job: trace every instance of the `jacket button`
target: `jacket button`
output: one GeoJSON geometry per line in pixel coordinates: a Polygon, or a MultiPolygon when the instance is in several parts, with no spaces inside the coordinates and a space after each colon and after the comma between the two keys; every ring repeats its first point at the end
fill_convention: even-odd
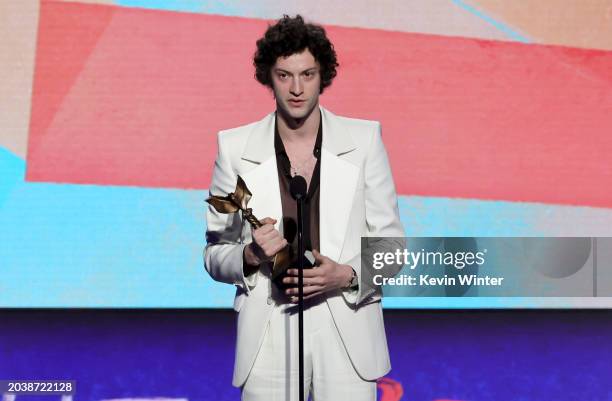
{"type": "Polygon", "coordinates": [[[273,304],[274,300],[273,301],[272,297],[268,297],[267,300],[267,304],[269,305],[273,304]]]}

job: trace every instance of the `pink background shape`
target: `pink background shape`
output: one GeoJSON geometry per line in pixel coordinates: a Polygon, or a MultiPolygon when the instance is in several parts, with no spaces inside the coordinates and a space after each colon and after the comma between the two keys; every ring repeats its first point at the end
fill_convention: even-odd
{"type": "MultiPolygon", "coordinates": [[[[406,194],[599,206],[612,206],[612,193],[605,184],[612,175],[612,168],[604,161],[612,150],[612,119],[612,52],[382,31],[370,29],[331,27],[327,29],[337,48],[341,65],[337,80],[323,98],[323,103],[339,114],[381,120],[399,193],[406,194]]],[[[40,181],[184,188],[207,188],[216,151],[215,132],[259,119],[274,108],[271,94],[254,81],[251,59],[255,41],[267,27],[263,20],[69,3],[42,2],[28,161],[27,180],[40,181]],[[100,21],[93,29],[82,23],[84,19],[100,21]],[[90,38],[75,49],[74,37],[90,38]],[[66,67],[60,71],[55,63],[60,57],[66,67]]]]}

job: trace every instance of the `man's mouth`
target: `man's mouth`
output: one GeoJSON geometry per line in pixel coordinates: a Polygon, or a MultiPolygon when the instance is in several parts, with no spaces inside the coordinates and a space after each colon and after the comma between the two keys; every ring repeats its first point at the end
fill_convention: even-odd
{"type": "Polygon", "coordinates": [[[298,107],[305,103],[305,100],[301,100],[291,99],[288,101],[290,105],[297,107],[298,107]]]}

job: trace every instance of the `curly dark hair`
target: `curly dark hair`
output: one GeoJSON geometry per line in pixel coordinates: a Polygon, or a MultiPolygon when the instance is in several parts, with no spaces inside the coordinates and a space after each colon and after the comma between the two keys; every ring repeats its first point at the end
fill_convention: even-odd
{"type": "Polygon", "coordinates": [[[320,66],[321,81],[320,94],[327,87],[331,85],[333,79],[337,73],[335,68],[339,66],[333,45],[327,37],[324,28],[318,25],[306,23],[300,15],[296,15],[293,19],[285,14],[276,24],[269,26],[263,37],[256,41],[257,49],[253,57],[253,63],[255,67],[255,78],[262,84],[272,88],[271,69],[279,57],[286,57],[301,52],[306,49],[310,51],[320,66]]]}

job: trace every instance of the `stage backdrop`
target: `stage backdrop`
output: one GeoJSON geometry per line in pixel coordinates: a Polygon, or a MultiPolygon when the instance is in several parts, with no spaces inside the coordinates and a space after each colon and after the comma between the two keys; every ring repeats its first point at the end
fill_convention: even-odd
{"type": "MultiPolygon", "coordinates": [[[[0,2],[0,307],[230,307],[234,288],[213,282],[203,269],[205,199],[216,152],[216,132],[262,118],[275,108],[271,94],[254,80],[252,62],[255,42],[270,22],[284,14],[302,13],[307,20],[324,24],[337,49],[340,65],[338,77],[322,98],[323,105],[338,114],[381,121],[398,193],[401,216],[407,236],[612,236],[612,5],[606,0],[533,0],[517,2],[490,0],[395,0],[347,3],[339,0],[283,2],[279,0],[213,2],[201,0],[107,0],[66,2],[57,0],[9,0],[0,2]]],[[[586,297],[537,299],[397,298],[384,300],[387,307],[559,307],[612,306],[611,298],[586,297]]]]}

